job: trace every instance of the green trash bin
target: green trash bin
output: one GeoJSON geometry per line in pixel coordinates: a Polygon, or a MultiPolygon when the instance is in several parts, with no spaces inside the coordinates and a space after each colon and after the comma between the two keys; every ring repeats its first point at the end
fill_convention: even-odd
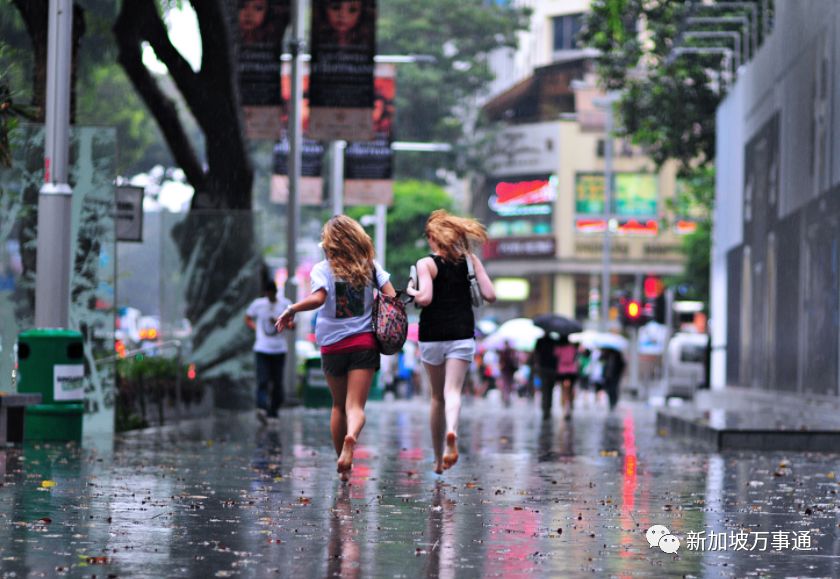
{"type": "Polygon", "coordinates": [[[332,406],[332,396],[321,367],[321,358],[310,358],[305,361],[304,368],[304,374],[302,398],[304,406],[310,408],[323,408],[332,406]]]}
{"type": "Polygon", "coordinates": [[[33,329],[20,334],[18,338],[18,364],[19,370],[18,391],[22,393],[41,393],[43,403],[27,408],[24,432],[25,440],[81,440],[84,392],[84,353],[82,335],[77,331],[62,329],[33,329]]]}

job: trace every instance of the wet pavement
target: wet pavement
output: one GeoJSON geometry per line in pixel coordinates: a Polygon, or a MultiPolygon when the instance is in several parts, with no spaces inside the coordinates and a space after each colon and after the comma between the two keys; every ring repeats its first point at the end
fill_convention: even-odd
{"type": "Polygon", "coordinates": [[[277,422],[260,429],[253,414],[224,414],[210,419],[120,436],[113,444],[35,445],[0,451],[0,577],[265,577],[509,577],[638,576],[649,577],[840,576],[840,454],[710,452],[684,439],[657,436],[654,408],[624,401],[615,412],[579,407],[572,422],[539,420],[539,401],[518,400],[508,410],[491,400],[467,401],[462,415],[461,462],[441,477],[433,473],[425,402],[370,402],[350,485],[338,482],[325,410],[285,409],[277,422]],[[645,533],[651,525],[664,525],[681,543],[675,554],[650,546],[645,533]]]}

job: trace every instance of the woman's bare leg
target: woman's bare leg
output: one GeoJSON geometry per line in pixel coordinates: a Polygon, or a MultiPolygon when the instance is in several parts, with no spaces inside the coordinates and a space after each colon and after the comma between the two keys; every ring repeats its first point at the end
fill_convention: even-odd
{"type": "Polygon", "coordinates": [[[359,369],[349,371],[347,377],[346,400],[345,404],[346,422],[346,433],[343,439],[341,450],[337,463],[337,470],[342,476],[342,480],[346,480],[352,467],[353,455],[356,443],[366,420],[364,409],[368,396],[375,369],[359,369]]]}
{"type": "Polygon", "coordinates": [[[431,394],[431,405],[430,422],[435,462],[435,472],[440,475],[443,471],[443,447],[446,424],[444,388],[445,388],[446,368],[445,364],[433,365],[423,362],[429,378],[431,394]]]}
{"type": "Polygon", "coordinates": [[[347,417],[345,408],[347,393],[347,376],[333,376],[325,373],[327,383],[332,395],[333,401],[330,420],[330,428],[332,438],[337,457],[340,454],[347,431],[347,417]]]}
{"type": "Polygon", "coordinates": [[[459,456],[457,445],[458,426],[461,407],[461,396],[465,378],[470,365],[469,361],[454,359],[446,359],[444,394],[446,425],[446,451],[442,458],[444,469],[450,469],[457,461],[459,456]]]}

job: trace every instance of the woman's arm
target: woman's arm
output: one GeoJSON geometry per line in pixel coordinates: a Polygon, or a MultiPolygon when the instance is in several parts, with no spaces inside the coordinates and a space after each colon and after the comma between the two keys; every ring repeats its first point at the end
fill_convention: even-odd
{"type": "Polygon", "coordinates": [[[418,283],[420,290],[418,290],[409,286],[406,290],[407,294],[413,297],[416,304],[422,308],[430,304],[433,298],[433,279],[437,272],[434,262],[431,258],[426,257],[421,259],[417,264],[418,283]]]}
{"type": "Polygon", "coordinates": [[[472,259],[476,277],[478,282],[480,291],[485,301],[492,303],[496,301],[496,296],[492,281],[489,277],[482,263],[478,257],[473,254],[469,254],[472,259]]]}
{"type": "Polygon", "coordinates": [[[322,306],[326,300],[327,294],[325,289],[320,288],[302,300],[287,307],[276,321],[275,326],[279,332],[287,328],[294,328],[294,317],[297,312],[314,310],[322,306]]]}
{"type": "Polygon", "coordinates": [[[392,297],[396,295],[396,291],[390,281],[387,281],[379,290],[385,295],[392,297]]]}

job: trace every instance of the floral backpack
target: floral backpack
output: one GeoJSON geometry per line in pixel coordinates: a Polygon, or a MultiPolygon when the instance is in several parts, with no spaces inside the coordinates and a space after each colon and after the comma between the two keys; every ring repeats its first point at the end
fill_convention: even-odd
{"type": "Polygon", "coordinates": [[[380,353],[390,355],[398,353],[402,348],[407,338],[408,322],[405,303],[401,298],[402,292],[398,290],[395,296],[388,296],[379,291],[376,276],[376,272],[374,267],[373,276],[375,294],[372,312],[372,328],[380,353]]]}

